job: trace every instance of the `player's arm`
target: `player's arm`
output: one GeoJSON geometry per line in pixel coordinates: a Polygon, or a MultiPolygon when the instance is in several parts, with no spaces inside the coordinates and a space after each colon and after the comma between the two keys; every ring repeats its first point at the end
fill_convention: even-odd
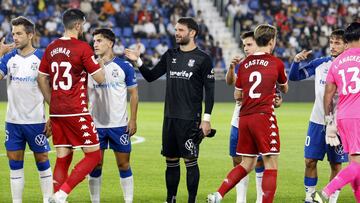
{"type": "Polygon", "coordinates": [[[161,57],[160,61],[151,69],[150,69],[144,65],[140,57],[140,46],[136,46],[135,50],[129,49],[125,49],[125,56],[129,59],[135,63],[143,77],[149,82],[151,82],[157,79],[166,73],[166,64],[167,52],[163,55],[161,57]]]}
{"type": "Polygon", "coordinates": [[[211,62],[211,59],[205,59],[202,64],[201,69],[202,71],[203,69],[202,77],[203,75],[205,94],[205,109],[202,121],[200,125],[200,127],[202,130],[205,136],[207,136],[211,131],[211,126],[210,119],[214,103],[214,99],[215,81],[214,75],[213,66],[211,62]]]}
{"type": "Polygon", "coordinates": [[[325,116],[327,115],[331,115],[329,114],[334,112],[332,112],[333,103],[332,102],[337,89],[337,86],[333,83],[327,82],[325,86],[324,102],[324,106],[325,116]]]}
{"type": "Polygon", "coordinates": [[[15,43],[7,44],[5,44],[5,37],[3,37],[0,41],[0,58],[4,56],[7,53],[11,51],[11,50],[15,48],[15,43]]]}
{"type": "Polygon", "coordinates": [[[236,88],[235,87],[234,94],[234,99],[239,102],[241,102],[243,98],[243,93],[242,89],[236,88]]]}
{"type": "Polygon", "coordinates": [[[282,94],[280,90],[278,88],[277,86],[275,94],[274,106],[275,108],[279,108],[281,105],[283,100],[282,98],[282,94]]]}
{"type": "Polygon", "coordinates": [[[90,74],[93,79],[99,84],[103,83],[104,81],[105,83],[105,75],[103,65],[102,66],[100,65],[101,68],[99,70],[92,74],[90,74]]]}
{"type": "Polygon", "coordinates": [[[104,63],[101,59],[98,62],[95,58],[94,53],[92,49],[89,45],[85,43],[82,48],[83,52],[81,58],[83,64],[86,70],[91,76],[98,84],[101,84],[106,81],[105,80],[104,63]]]}
{"type": "Polygon", "coordinates": [[[281,92],[286,94],[288,91],[288,80],[286,74],[286,72],[284,64],[281,60],[279,60],[277,65],[278,71],[278,75],[277,84],[278,88],[281,92]]]}
{"type": "Polygon", "coordinates": [[[291,64],[291,68],[289,74],[289,79],[293,81],[297,81],[305,79],[315,74],[315,68],[317,67],[317,63],[313,63],[315,62],[313,61],[306,65],[302,67],[300,67],[300,62],[306,60],[311,53],[313,51],[311,50],[308,51],[304,50],[299,53],[295,55],[293,63],[291,64]]]}
{"type": "Polygon", "coordinates": [[[240,56],[235,56],[232,60],[229,68],[226,73],[226,79],[225,77],[227,85],[235,85],[236,77],[237,77],[235,73],[236,68],[235,68],[237,64],[239,64],[242,59],[240,56]]]}
{"type": "Polygon", "coordinates": [[[130,117],[128,125],[128,131],[130,136],[134,135],[136,133],[137,129],[137,119],[138,101],[138,86],[130,88],[128,90],[130,97],[130,117]]]}
{"type": "Polygon", "coordinates": [[[51,105],[50,104],[51,94],[51,89],[49,76],[41,73],[39,73],[37,79],[38,84],[41,91],[47,104],[51,105]]]}

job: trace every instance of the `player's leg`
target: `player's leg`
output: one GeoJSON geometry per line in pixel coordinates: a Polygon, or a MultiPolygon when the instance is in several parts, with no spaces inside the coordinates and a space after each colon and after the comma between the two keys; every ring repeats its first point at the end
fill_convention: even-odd
{"type": "Polygon", "coordinates": [[[265,203],[272,203],[275,196],[276,189],[277,183],[277,177],[278,159],[278,155],[264,155],[263,157],[265,169],[264,171],[262,184],[263,198],[262,202],[265,203]]]}
{"type": "Polygon", "coordinates": [[[166,157],[166,165],[165,178],[166,182],[167,194],[166,203],[175,203],[176,199],[177,191],[180,179],[180,165],[179,160],[180,154],[179,150],[177,146],[176,133],[172,123],[174,123],[173,119],[168,118],[164,117],[163,125],[162,138],[162,149],[161,154],[166,157]]]}
{"type": "Polygon", "coordinates": [[[107,150],[109,140],[107,136],[107,129],[105,128],[98,128],[97,130],[99,138],[101,152],[102,156],[101,155],[101,160],[95,168],[90,173],[88,177],[89,183],[88,181],[89,186],[90,198],[92,203],[99,203],[100,201],[100,196],[102,177],[102,168],[104,160],[104,153],[106,148],[107,150]]]}
{"type": "Polygon", "coordinates": [[[175,121],[174,130],[175,128],[177,143],[177,147],[180,151],[180,157],[184,158],[186,169],[186,178],[188,194],[188,203],[195,203],[197,194],[200,177],[200,171],[198,166],[199,144],[195,144],[192,137],[194,132],[202,130],[199,129],[200,121],[187,120],[179,119],[174,119],[175,121]]]}
{"type": "Polygon", "coordinates": [[[101,150],[101,159],[97,166],[91,171],[88,177],[89,183],[88,182],[89,186],[90,198],[92,203],[100,203],[100,195],[102,179],[102,168],[104,160],[104,154],[105,150],[101,150]]]}
{"type": "Polygon", "coordinates": [[[357,202],[360,202],[360,180],[358,179],[356,179],[350,183],[354,193],[355,199],[356,197],[357,202]]]}
{"type": "MultiPolygon", "coordinates": [[[[230,139],[230,144],[229,149],[230,153],[229,153],[232,158],[234,167],[241,163],[243,157],[236,154],[236,149],[238,141],[238,128],[233,126],[231,126],[230,139]]],[[[236,188],[236,203],[245,203],[246,201],[246,196],[249,180],[249,176],[247,176],[240,180],[240,182],[235,186],[236,188]]]]}
{"type": "Polygon", "coordinates": [[[132,203],[133,201],[134,187],[134,183],[133,176],[130,164],[131,143],[130,138],[127,132],[127,126],[123,127],[109,129],[109,143],[110,147],[114,152],[116,159],[119,172],[120,180],[120,184],[123,192],[124,198],[125,203],[132,203]]]}
{"type": "Polygon", "coordinates": [[[43,203],[47,203],[49,198],[53,195],[53,178],[49,160],[48,157],[48,151],[50,151],[50,146],[46,137],[43,133],[45,126],[44,122],[41,124],[33,124],[23,125],[23,131],[30,148],[34,152],[34,156],[39,174],[41,188],[43,196],[43,203]]]}
{"type": "Polygon", "coordinates": [[[24,186],[24,171],[23,167],[24,163],[24,152],[26,144],[26,140],[21,131],[20,125],[10,123],[6,123],[5,133],[6,131],[5,145],[7,152],[7,156],[9,161],[10,173],[10,179],[11,191],[12,199],[13,203],[22,203],[22,197],[24,186]]]}
{"type": "Polygon", "coordinates": [[[257,160],[257,165],[256,163],[255,170],[256,188],[257,194],[256,203],[262,203],[262,193],[263,195],[262,188],[262,184],[263,174],[265,169],[264,164],[262,157],[263,156],[259,156],[257,160]]]}
{"type": "Polygon", "coordinates": [[[312,200],[311,196],[315,191],[318,180],[317,169],[317,164],[318,160],[323,160],[326,152],[326,149],[324,125],[317,124],[309,121],[309,125],[307,134],[304,147],[305,169],[304,179],[305,195],[305,202],[311,202],[312,200]]]}

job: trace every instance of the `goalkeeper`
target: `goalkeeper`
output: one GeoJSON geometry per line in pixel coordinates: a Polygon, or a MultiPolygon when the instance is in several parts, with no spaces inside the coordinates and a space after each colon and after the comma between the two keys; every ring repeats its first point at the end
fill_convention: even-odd
{"type": "MultiPolygon", "coordinates": [[[[311,194],[315,192],[315,188],[318,180],[317,171],[317,164],[318,160],[323,160],[326,152],[331,169],[330,180],[332,180],[341,169],[341,163],[348,161],[348,155],[343,153],[341,146],[336,148],[334,146],[334,139],[325,139],[325,130],[324,109],[323,100],[325,88],[325,83],[328,71],[333,60],[345,50],[346,44],[344,37],[344,30],[334,30],[329,37],[331,56],[315,59],[303,66],[300,66],[300,62],[306,60],[312,51],[303,51],[297,54],[294,58],[289,75],[289,79],[293,81],[298,81],[315,76],[315,101],[310,118],[308,130],[305,142],[304,152],[305,164],[305,174],[304,181],[306,197],[305,198],[305,202],[312,202],[311,194]]],[[[330,198],[330,203],[336,203],[340,191],[336,191],[330,198]]],[[[335,107],[336,101],[334,101],[333,103],[335,107]]]]}

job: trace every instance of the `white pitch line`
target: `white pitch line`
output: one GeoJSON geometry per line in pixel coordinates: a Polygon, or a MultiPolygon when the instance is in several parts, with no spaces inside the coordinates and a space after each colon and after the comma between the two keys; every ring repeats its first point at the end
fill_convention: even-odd
{"type": "MultiPolygon", "coordinates": [[[[144,142],[145,142],[145,138],[140,136],[135,136],[135,135],[130,138],[134,139],[136,140],[132,141],[131,142],[132,146],[134,144],[138,144],[144,142]]],[[[30,153],[32,156],[33,152],[31,151],[27,152],[25,152],[25,155],[29,155],[30,153]]],[[[0,157],[5,157],[8,155],[4,154],[0,154],[0,157]]],[[[54,150],[52,150],[47,153],[53,153],[57,152],[54,150]]],[[[80,148],[76,148],[78,149],[74,149],[76,150],[80,150],[80,148]]]]}

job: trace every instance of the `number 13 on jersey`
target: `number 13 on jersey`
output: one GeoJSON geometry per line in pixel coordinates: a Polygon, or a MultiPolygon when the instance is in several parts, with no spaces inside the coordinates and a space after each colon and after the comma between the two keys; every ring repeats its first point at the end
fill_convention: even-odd
{"type": "Polygon", "coordinates": [[[360,90],[360,83],[359,72],[359,68],[357,67],[351,67],[346,70],[346,73],[344,69],[338,71],[338,73],[341,77],[342,83],[342,91],[343,95],[347,95],[349,93],[354,94],[359,92],[360,90]],[[348,78],[349,78],[350,76],[350,81],[345,80],[348,78]],[[352,75],[349,75],[350,74],[352,75]]]}

